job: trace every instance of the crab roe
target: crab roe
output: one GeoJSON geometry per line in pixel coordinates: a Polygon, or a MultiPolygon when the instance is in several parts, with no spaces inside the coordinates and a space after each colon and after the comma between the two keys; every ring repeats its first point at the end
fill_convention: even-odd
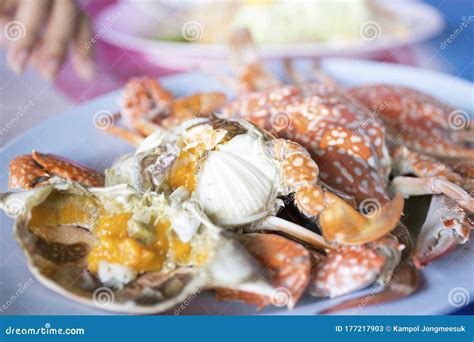
{"type": "Polygon", "coordinates": [[[171,223],[167,220],[163,220],[154,225],[155,240],[151,245],[146,245],[129,236],[128,229],[128,223],[132,216],[131,213],[121,213],[113,216],[107,216],[100,218],[94,232],[95,235],[98,240],[89,254],[87,259],[88,263],[88,269],[93,272],[98,272],[100,262],[104,261],[113,264],[117,264],[125,266],[139,273],[153,271],[158,271],[162,269],[166,261],[170,260],[179,265],[201,264],[205,261],[206,256],[203,252],[194,252],[191,242],[183,243],[175,233],[171,229],[171,223]]]}
{"type": "Polygon", "coordinates": [[[194,246],[192,241],[184,243],[173,230],[169,219],[163,216],[147,225],[146,229],[150,231],[152,238],[146,243],[129,233],[129,224],[133,214],[129,212],[120,212],[112,214],[106,210],[94,196],[72,195],[61,192],[54,192],[42,203],[32,209],[32,214],[29,224],[33,232],[39,227],[70,226],[81,226],[93,231],[95,241],[87,257],[87,267],[92,273],[97,273],[101,262],[125,266],[138,273],[162,270],[167,262],[171,268],[175,265],[202,265],[207,259],[208,255],[202,246],[194,246]]]}

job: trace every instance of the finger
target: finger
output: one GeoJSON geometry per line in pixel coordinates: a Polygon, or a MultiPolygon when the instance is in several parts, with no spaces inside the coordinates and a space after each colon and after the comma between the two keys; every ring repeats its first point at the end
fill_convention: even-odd
{"type": "Polygon", "coordinates": [[[30,55],[32,48],[37,40],[41,28],[43,23],[46,19],[49,8],[50,2],[49,0],[40,0],[36,1],[32,0],[21,0],[18,5],[15,20],[8,23],[10,31],[5,30],[5,33],[13,33],[5,37],[11,42],[7,55],[7,62],[14,71],[21,72],[26,64],[30,55]]]}
{"type": "Polygon", "coordinates": [[[41,55],[44,59],[41,64],[39,71],[47,79],[52,80],[57,74],[66,56],[68,50],[68,46],[73,37],[73,33],[79,18],[79,10],[72,0],[55,0],[53,5],[43,40],[44,45],[41,51],[41,55]]]}
{"type": "Polygon", "coordinates": [[[83,14],[80,19],[76,32],[73,45],[73,64],[76,71],[78,75],[82,78],[86,80],[92,80],[95,76],[95,65],[93,61],[93,57],[92,34],[92,29],[90,21],[86,14],[83,14]]]}
{"type": "Polygon", "coordinates": [[[0,15],[7,16],[9,16],[13,14],[15,8],[16,8],[18,1],[16,0],[0,0],[0,15]]]}

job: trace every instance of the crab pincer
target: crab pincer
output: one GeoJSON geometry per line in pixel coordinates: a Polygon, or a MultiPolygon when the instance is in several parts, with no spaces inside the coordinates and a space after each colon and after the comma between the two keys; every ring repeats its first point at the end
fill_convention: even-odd
{"type": "Polygon", "coordinates": [[[308,217],[318,217],[323,234],[327,241],[348,245],[367,243],[382,237],[387,234],[396,227],[400,219],[404,201],[401,195],[397,194],[393,200],[381,207],[376,215],[363,215],[343,199],[319,186],[317,182],[319,171],[317,164],[303,147],[290,141],[282,139],[272,141],[274,148],[274,156],[277,160],[281,160],[281,176],[284,184],[295,193],[295,202],[298,208],[308,217]]]}
{"type": "Polygon", "coordinates": [[[30,155],[23,155],[16,158],[10,162],[9,171],[9,190],[22,189],[31,189],[37,186],[43,185],[49,181],[54,176],[63,178],[74,181],[86,186],[95,187],[103,186],[104,182],[104,175],[84,165],[71,161],[59,156],[51,154],[46,154],[35,151],[30,155]]]}
{"type": "Polygon", "coordinates": [[[311,265],[309,252],[301,245],[278,235],[270,234],[245,234],[239,238],[247,250],[262,265],[263,269],[275,290],[270,297],[247,292],[221,288],[216,290],[217,300],[223,300],[242,301],[248,304],[252,304],[257,305],[259,309],[269,305],[282,306],[286,306],[291,309],[298,301],[304,292],[309,282],[311,265]]]}

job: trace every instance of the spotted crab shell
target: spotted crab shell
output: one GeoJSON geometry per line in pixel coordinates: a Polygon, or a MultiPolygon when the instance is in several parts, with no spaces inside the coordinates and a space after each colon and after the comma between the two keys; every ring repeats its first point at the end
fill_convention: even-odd
{"type": "MultiPolygon", "coordinates": [[[[55,190],[61,190],[88,191],[70,184],[53,184],[22,192],[0,194],[0,208],[8,214],[12,213],[11,206],[21,203],[22,209],[15,211],[14,236],[25,254],[30,271],[43,285],[64,296],[80,303],[116,312],[140,314],[153,314],[171,309],[191,295],[208,288],[221,287],[252,292],[268,296],[274,290],[262,275],[262,269],[254,259],[234,239],[217,234],[209,262],[201,267],[179,267],[170,272],[148,272],[138,276],[135,280],[117,291],[106,287],[86,270],[87,264],[86,258],[95,240],[94,235],[88,229],[70,226],[42,227],[33,233],[28,224],[31,214],[31,209],[42,202],[55,190]]],[[[102,192],[107,188],[95,189],[102,192]]]]}

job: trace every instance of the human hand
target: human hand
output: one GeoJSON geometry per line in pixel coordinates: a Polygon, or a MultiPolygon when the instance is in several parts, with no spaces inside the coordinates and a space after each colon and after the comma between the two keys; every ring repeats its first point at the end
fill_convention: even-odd
{"type": "Polygon", "coordinates": [[[7,50],[7,64],[16,72],[21,72],[29,62],[47,79],[52,80],[56,76],[65,60],[67,53],[71,52],[74,67],[78,75],[84,79],[92,79],[95,75],[95,69],[92,57],[93,52],[88,43],[92,36],[92,32],[89,18],[86,13],[82,11],[74,0],[0,0],[0,27],[2,26],[3,41],[7,50]]]}

